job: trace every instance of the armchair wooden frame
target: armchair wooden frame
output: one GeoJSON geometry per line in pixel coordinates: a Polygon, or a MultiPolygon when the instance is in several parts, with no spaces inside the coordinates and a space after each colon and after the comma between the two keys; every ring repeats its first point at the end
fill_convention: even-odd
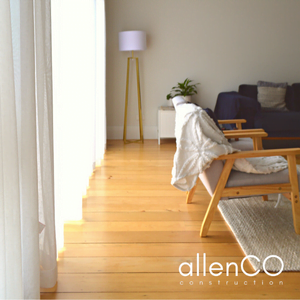
{"type": "Polygon", "coordinates": [[[226,120],[218,120],[218,123],[221,124],[236,124],[236,127],[238,130],[242,130],[242,123],[246,123],[247,121],[244,119],[230,119],[226,120]]]}
{"type": "Polygon", "coordinates": [[[263,149],[262,144],[262,138],[266,137],[269,135],[262,129],[250,129],[248,130],[233,130],[223,131],[225,137],[228,139],[248,138],[252,138],[253,142],[253,149],[256,150],[261,150],[263,149]]]}
{"type": "MultiPolygon", "coordinates": [[[[229,130],[223,131],[224,134],[227,139],[231,139],[232,138],[236,139],[241,138],[252,138],[253,142],[253,149],[256,150],[261,150],[263,149],[262,144],[262,138],[268,136],[268,134],[262,129],[248,129],[244,130],[229,130]]],[[[194,187],[188,192],[187,191],[186,202],[187,204],[191,203],[193,196],[200,180],[199,177],[194,187]]],[[[263,197],[264,201],[268,201],[268,197],[269,196],[265,195],[263,197]]],[[[232,121],[229,123],[233,123],[233,121],[238,121],[236,120],[225,120],[228,121],[232,121]]]]}
{"type": "MultiPolygon", "coordinates": [[[[219,156],[216,160],[226,160],[225,164],[213,195],[211,199],[202,224],[200,232],[201,238],[206,236],[213,218],[214,213],[221,197],[238,197],[276,193],[286,193],[291,194],[289,198],[292,204],[293,218],[294,229],[297,234],[300,234],[300,214],[299,191],[296,163],[296,155],[300,155],[300,148],[294,148],[290,149],[280,149],[249,151],[243,151],[236,153],[219,156]],[[233,166],[235,159],[242,158],[276,156],[283,156],[287,156],[289,173],[289,183],[278,184],[258,185],[249,186],[229,187],[226,188],[226,184],[233,166]]],[[[192,195],[188,197],[189,201],[190,204],[192,200],[192,195]]]]}
{"type": "Polygon", "coordinates": [[[244,119],[228,119],[226,120],[218,120],[219,125],[220,124],[235,124],[236,128],[236,130],[223,130],[224,136],[228,139],[233,139],[237,140],[240,138],[248,138],[248,137],[252,138],[253,142],[253,149],[255,150],[259,150],[263,149],[262,144],[262,138],[265,138],[269,135],[262,129],[242,129],[242,124],[248,122],[244,119]]]}

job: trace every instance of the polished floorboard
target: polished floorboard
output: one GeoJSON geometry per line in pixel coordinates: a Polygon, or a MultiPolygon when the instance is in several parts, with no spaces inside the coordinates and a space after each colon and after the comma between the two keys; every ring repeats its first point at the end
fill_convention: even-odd
{"type": "MultiPolygon", "coordinates": [[[[210,197],[200,183],[198,187],[192,204],[185,204],[185,193],[176,189],[170,184],[175,146],[174,140],[163,140],[161,145],[157,145],[157,140],[146,140],[144,144],[133,143],[124,145],[121,140],[108,141],[106,154],[101,166],[97,167],[90,179],[87,197],[83,197],[83,220],[76,222],[65,223],[65,249],[59,253],[58,266],[58,284],[56,293],[41,293],[41,299],[300,299],[300,272],[285,272],[274,278],[262,273],[254,277],[246,276],[241,270],[240,266],[244,253],[220,213],[216,211],[208,237],[200,238],[199,231],[210,197]],[[209,274],[209,266],[218,261],[225,269],[218,278],[209,274]],[[189,270],[188,263],[193,264],[193,276],[181,276],[178,268],[182,262],[187,263],[181,270],[187,274],[189,270]],[[237,277],[232,266],[227,277],[225,270],[227,262],[235,262],[238,267],[237,277]],[[206,261],[205,267],[202,260],[205,253],[206,261]],[[200,258],[197,262],[197,252],[200,258]]],[[[244,270],[249,273],[254,272],[247,261],[244,270]]]]}

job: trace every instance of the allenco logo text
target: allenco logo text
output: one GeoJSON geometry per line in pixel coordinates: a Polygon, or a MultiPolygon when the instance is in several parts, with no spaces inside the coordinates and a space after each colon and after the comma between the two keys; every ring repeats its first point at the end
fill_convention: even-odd
{"type": "MultiPolygon", "coordinates": [[[[270,255],[264,259],[263,264],[263,269],[266,274],[270,276],[278,276],[283,271],[284,265],[283,260],[279,256],[275,255],[270,255]],[[266,262],[271,258],[275,258],[279,260],[281,264],[280,270],[276,273],[269,273],[266,269],[266,262]]],[[[229,270],[231,266],[234,267],[235,276],[238,276],[238,265],[233,262],[228,262],[227,261],[225,271],[222,265],[218,262],[214,262],[209,265],[209,273],[213,276],[219,276],[226,271],[226,276],[229,276],[229,270]]],[[[193,276],[193,262],[182,262],[179,267],[179,273],[185,277],[189,276],[193,276]],[[182,267],[186,265],[189,267],[189,271],[186,273],[182,272],[182,267]]],[[[247,276],[251,277],[256,276],[259,272],[259,270],[253,273],[247,273],[244,268],[244,262],[249,258],[256,259],[260,263],[260,259],[253,255],[247,255],[241,262],[240,266],[243,273],[247,276]]],[[[206,252],[203,255],[203,268],[202,272],[203,276],[206,276],[206,252]]],[[[200,268],[199,264],[200,260],[199,257],[199,253],[197,253],[197,260],[196,267],[197,277],[200,273],[200,268]]]]}

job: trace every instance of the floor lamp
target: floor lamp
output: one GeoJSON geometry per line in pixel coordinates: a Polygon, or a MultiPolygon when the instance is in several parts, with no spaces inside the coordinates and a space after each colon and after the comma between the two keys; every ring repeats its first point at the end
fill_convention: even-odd
{"type": "Polygon", "coordinates": [[[139,67],[139,61],[137,57],[134,57],[134,51],[141,51],[146,49],[146,33],[142,31],[124,31],[119,33],[119,51],[131,51],[132,56],[127,58],[127,71],[126,84],[125,105],[124,126],[123,135],[123,139],[124,143],[137,142],[144,142],[143,129],[142,117],[141,98],[140,88],[139,67]],[[135,59],[136,65],[137,89],[138,100],[139,122],[140,140],[127,140],[126,136],[127,126],[127,119],[128,101],[129,79],[130,61],[135,59]]]}

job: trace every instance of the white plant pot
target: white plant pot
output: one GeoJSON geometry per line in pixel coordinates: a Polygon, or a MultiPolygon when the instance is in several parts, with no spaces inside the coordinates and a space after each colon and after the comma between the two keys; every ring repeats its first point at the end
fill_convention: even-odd
{"type": "Polygon", "coordinates": [[[183,97],[186,102],[192,102],[192,96],[190,95],[188,96],[183,97]]]}
{"type": "MultiPolygon", "coordinates": [[[[183,98],[185,102],[192,102],[192,96],[190,95],[188,96],[183,97],[185,96],[179,96],[183,98]]],[[[173,100],[171,99],[169,100],[168,101],[168,106],[175,106],[173,104],[173,100]]]]}

